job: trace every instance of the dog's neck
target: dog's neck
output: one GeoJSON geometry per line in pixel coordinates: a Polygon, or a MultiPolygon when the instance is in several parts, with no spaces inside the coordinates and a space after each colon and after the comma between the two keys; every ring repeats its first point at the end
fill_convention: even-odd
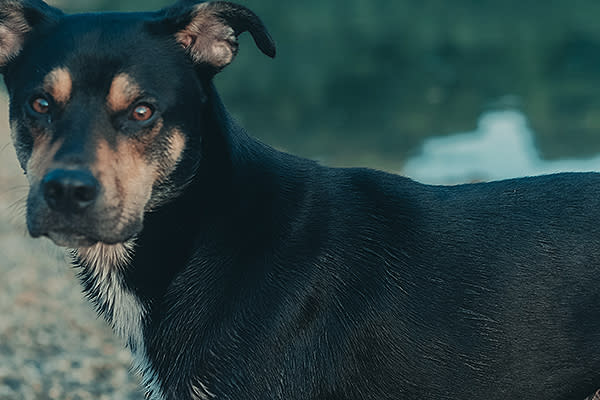
{"type": "Polygon", "coordinates": [[[94,304],[97,310],[111,325],[118,336],[125,340],[131,349],[135,351],[142,341],[142,332],[131,331],[131,326],[140,327],[146,312],[145,307],[133,293],[127,288],[123,274],[130,263],[134,254],[135,240],[131,240],[125,243],[113,245],[100,243],[90,247],[77,249],[75,253],[76,263],[81,269],[79,275],[83,285],[85,294],[94,304]]]}
{"type": "Polygon", "coordinates": [[[149,304],[145,303],[130,286],[126,278],[127,270],[135,257],[135,238],[125,243],[113,245],[108,245],[100,243],[91,247],[78,249],[74,251],[75,264],[80,268],[79,275],[85,294],[94,305],[98,313],[105,318],[115,333],[132,352],[132,368],[141,375],[143,385],[148,391],[149,398],[161,399],[162,397],[155,370],[151,364],[147,355],[147,348],[144,337],[144,331],[148,322],[149,304]]]}

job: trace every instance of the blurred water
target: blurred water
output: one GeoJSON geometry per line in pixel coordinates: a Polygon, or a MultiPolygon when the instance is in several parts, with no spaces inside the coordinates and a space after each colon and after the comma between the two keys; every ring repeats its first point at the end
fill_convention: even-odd
{"type": "Polygon", "coordinates": [[[434,137],[426,139],[419,154],[407,160],[402,173],[420,182],[434,184],[452,184],[476,181],[485,181],[566,171],[591,171],[600,170],[600,155],[585,159],[573,159],[545,160],[541,158],[535,146],[534,135],[529,126],[526,118],[521,112],[514,110],[487,112],[480,117],[476,131],[440,137],[434,137]]]}

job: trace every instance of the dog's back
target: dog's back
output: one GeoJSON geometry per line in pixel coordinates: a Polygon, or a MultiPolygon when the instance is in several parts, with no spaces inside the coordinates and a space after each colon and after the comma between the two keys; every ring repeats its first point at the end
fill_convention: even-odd
{"type": "MultiPolygon", "coordinates": [[[[219,218],[223,232],[238,232],[224,240],[228,247],[213,251],[196,249],[199,271],[212,263],[223,270],[223,254],[227,254],[228,285],[227,308],[234,311],[223,332],[238,332],[233,341],[241,343],[230,366],[253,365],[248,371],[262,370],[270,378],[286,370],[281,398],[382,399],[417,398],[562,399],[583,398],[597,389],[600,363],[600,310],[595,280],[600,270],[598,201],[599,174],[565,174],[452,187],[424,186],[405,178],[366,169],[328,169],[266,150],[256,159],[239,166],[249,184],[246,191],[234,193],[244,206],[222,211],[233,214],[231,225],[219,218]],[[206,253],[218,255],[212,260],[206,259],[206,253]]],[[[266,383],[246,375],[247,383],[259,392],[258,399],[270,392],[266,383]]]]}
{"type": "Polygon", "coordinates": [[[197,205],[196,212],[178,206],[175,222],[198,215],[191,223],[201,245],[193,245],[191,261],[177,277],[165,300],[179,306],[156,336],[162,345],[151,351],[161,352],[165,337],[186,346],[176,327],[194,319],[194,332],[206,332],[226,354],[211,353],[206,361],[227,377],[234,371],[235,380],[225,393],[237,393],[232,397],[306,399],[490,398],[557,399],[583,398],[598,388],[600,360],[598,291],[593,284],[600,269],[598,242],[600,223],[598,216],[600,174],[565,174],[450,187],[422,185],[406,178],[367,169],[332,169],[272,150],[230,126],[235,150],[231,185],[219,186],[214,199],[197,205]],[[274,389],[273,376],[281,377],[274,389]]]}

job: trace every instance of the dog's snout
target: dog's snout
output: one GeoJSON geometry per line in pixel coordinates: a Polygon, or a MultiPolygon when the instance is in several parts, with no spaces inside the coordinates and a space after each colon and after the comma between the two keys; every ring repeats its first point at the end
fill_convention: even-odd
{"type": "Polygon", "coordinates": [[[42,182],[42,188],[45,201],[51,209],[64,213],[73,213],[82,212],[94,203],[98,195],[99,187],[98,182],[90,172],[83,170],[64,170],[58,169],[50,172],[45,176],[42,182]]]}

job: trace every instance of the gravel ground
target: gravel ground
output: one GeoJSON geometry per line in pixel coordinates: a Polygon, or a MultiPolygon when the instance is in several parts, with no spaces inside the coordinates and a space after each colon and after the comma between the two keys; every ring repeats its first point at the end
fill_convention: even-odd
{"type": "Polygon", "coordinates": [[[103,321],[98,319],[94,310],[81,293],[80,286],[65,254],[46,239],[30,239],[26,232],[24,214],[25,197],[27,193],[27,183],[18,165],[10,140],[5,94],[0,99],[0,400],[88,400],[135,400],[143,399],[137,377],[129,373],[130,356],[103,321]]]}

